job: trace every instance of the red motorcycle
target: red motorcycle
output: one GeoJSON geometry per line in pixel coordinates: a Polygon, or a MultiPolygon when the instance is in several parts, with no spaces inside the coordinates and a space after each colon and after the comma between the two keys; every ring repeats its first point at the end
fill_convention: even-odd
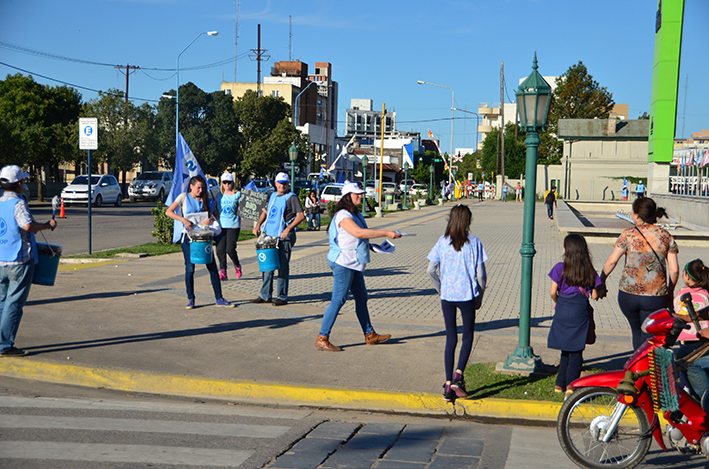
{"type": "MultiPolygon", "coordinates": [[[[663,415],[667,422],[666,433],[672,446],[684,454],[709,453],[709,422],[702,405],[687,386],[680,386],[679,371],[681,362],[676,363],[670,350],[683,330],[690,326],[669,311],[664,309],[652,313],[642,325],[642,330],[654,336],[637,349],[626,363],[623,370],[604,372],[583,377],[571,383],[577,389],[562,405],[557,421],[557,434],[563,450],[574,463],[583,468],[601,468],[612,467],[620,469],[633,468],[643,460],[649,451],[652,436],[663,450],[668,451],[663,439],[659,415],[663,415]]],[[[690,295],[686,294],[680,298],[698,332],[700,328],[690,295]]],[[[708,343],[693,354],[695,359],[709,349],[708,343]]]]}

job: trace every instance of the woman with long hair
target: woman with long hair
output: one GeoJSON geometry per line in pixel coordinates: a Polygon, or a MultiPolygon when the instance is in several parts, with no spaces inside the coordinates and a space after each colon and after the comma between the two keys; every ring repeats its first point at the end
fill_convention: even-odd
{"type": "Polygon", "coordinates": [[[475,312],[481,305],[487,279],[485,265],[488,257],[479,239],[470,233],[472,214],[468,206],[459,204],[451,209],[445,233],[437,242],[427,257],[429,261],[428,272],[436,289],[440,295],[442,309],[446,332],[446,340],[444,356],[445,374],[446,378],[443,395],[444,400],[452,402],[458,397],[467,397],[463,373],[472,350],[475,321],[475,312]],[[457,309],[461,313],[463,325],[462,342],[458,358],[457,366],[454,370],[455,352],[458,340],[456,316],[457,309]]]}
{"type": "MultiPolygon", "coordinates": [[[[194,277],[195,266],[190,260],[190,241],[187,233],[192,230],[195,224],[209,226],[218,216],[214,211],[213,200],[209,200],[206,181],[200,174],[191,178],[186,192],[180,194],[166,210],[166,215],[175,220],[173,231],[173,243],[180,239],[185,265],[185,281],[188,300],[187,309],[195,308],[194,277]],[[175,211],[179,209],[180,215],[175,211]]],[[[227,307],[234,307],[234,305],[224,299],[222,295],[221,285],[217,267],[213,258],[210,263],[206,265],[210,275],[210,279],[216,300],[216,306],[227,307]]]]}
{"type": "Polygon", "coordinates": [[[363,272],[369,260],[369,239],[383,237],[395,239],[402,235],[393,231],[368,229],[367,225],[359,210],[364,192],[357,183],[345,183],[342,189],[342,197],[336,205],[333,217],[328,228],[328,235],[330,250],[327,257],[329,265],[333,272],[333,290],[331,302],[324,314],[321,328],[316,340],[315,347],[322,351],[340,352],[341,348],[330,343],[329,337],[337,316],[346,299],[348,292],[354,297],[356,315],[365,336],[366,345],[374,345],[384,342],[390,338],[390,334],[378,335],[371,324],[367,303],[367,293],[363,272]]]}
{"type": "Polygon", "coordinates": [[[591,310],[589,296],[597,300],[598,296],[596,288],[601,285],[601,280],[594,268],[586,241],[580,234],[566,235],[563,244],[563,260],[555,265],[548,274],[552,282],[550,294],[555,304],[555,311],[548,338],[548,348],[561,351],[559,366],[555,388],[555,392],[565,392],[568,397],[573,391],[572,382],[580,377],[583,361],[583,356],[591,323],[591,310]]]}
{"type": "Polygon", "coordinates": [[[314,189],[310,191],[308,196],[305,201],[305,212],[307,216],[308,222],[308,230],[320,230],[321,222],[320,209],[316,191],[314,189]],[[314,219],[317,223],[313,223],[314,219]]]}
{"type": "Polygon", "coordinates": [[[621,310],[628,321],[632,332],[632,345],[635,350],[652,335],[642,332],[641,325],[650,314],[671,304],[674,290],[678,280],[679,272],[677,256],[678,250],[676,242],[668,232],[655,224],[658,218],[667,217],[665,209],[657,206],[653,199],[641,196],[633,202],[631,217],[635,226],[623,231],[616,241],[614,249],[605,264],[600,277],[605,286],[605,281],[622,257],[626,258],[619,285],[618,302],[621,310]]]}

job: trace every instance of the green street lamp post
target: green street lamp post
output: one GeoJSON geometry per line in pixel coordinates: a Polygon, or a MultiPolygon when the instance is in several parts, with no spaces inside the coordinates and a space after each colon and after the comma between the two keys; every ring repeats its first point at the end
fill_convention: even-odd
{"type": "Polygon", "coordinates": [[[403,205],[403,209],[408,209],[407,204],[408,186],[407,188],[408,171],[410,167],[408,162],[404,162],[404,169],[405,175],[404,184],[403,205]]]}
{"type": "Polygon", "coordinates": [[[432,201],[433,201],[433,187],[434,181],[433,183],[434,175],[434,165],[432,162],[429,168],[430,175],[429,196],[428,198],[432,201]]]}
{"type": "Polygon", "coordinates": [[[521,84],[516,94],[520,125],[527,133],[525,141],[526,149],[526,166],[527,196],[524,201],[523,236],[521,251],[522,261],[520,296],[519,341],[514,353],[508,356],[503,366],[503,370],[509,371],[534,372],[542,371],[543,365],[540,357],[535,355],[530,344],[531,305],[533,258],[535,254],[534,240],[535,201],[538,148],[540,141],[538,133],[546,126],[551,94],[551,87],[538,72],[537,58],[535,53],[532,67],[533,71],[521,84]]]}
{"type": "Polygon", "coordinates": [[[367,211],[366,210],[366,191],[367,171],[369,160],[368,158],[365,154],[362,158],[363,174],[363,188],[365,192],[362,203],[362,210],[363,216],[366,216],[367,211]]]}
{"type": "Polygon", "coordinates": [[[298,153],[298,149],[296,145],[294,140],[292,145],[288,151],[290,163],[291,183],[291,187],[295,187],[295,164],[297,159],[298,153]]]}

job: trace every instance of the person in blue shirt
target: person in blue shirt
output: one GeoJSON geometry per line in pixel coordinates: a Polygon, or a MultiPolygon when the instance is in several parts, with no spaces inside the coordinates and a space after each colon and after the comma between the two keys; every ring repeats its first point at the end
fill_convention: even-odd
{"type": "Polygon", "coordinates": [[[440,297],[446,332],[446,340],[444,358],[446,380],[443,395],[445,401],[452,402],[458,397],[464,398],[468,396],[464,381],[463,372],[472,351],[476,309],[480,308],[487,278],[485,266],[488,257],[479,239],[475,236],[469,233],[472,220],[472,214],[468,206],[459,204],[451,209],[445,235],[441,236],[428,255],[429,265],[427,271],[440,297]],[[461,314],[463,325],[462,342],[458,358],[457,367],[454,372],[455,351],[458,339],[456,317],[457,309],[461,314]]]}
{"type": "Polygon", "coordinates": [[[380,237],[400,238],[401,234],[394,231],[369,229],[359,210],[362,205],[364,190],[356,183],[346,183],[342,189],[342,197],[335,207],[333,218],[328,227],[328,236],[330,247],[327,257],[328,263],[333,272],[333,291],[331,301],[324,314],[321,328],[316,340],[315,347],[321,351],[340,352],[341,348],[330,343],[329,339],[331,331],[340,310],[346,301],[347,295],[351,292],[355,302],[355,312],[365,337],[365,344],[376,345],[391,339],[391,334],[377,334],[372,326],[367,305],[368,296],[364,280],[364,272],[366,265],[370,261],[369,252],[369,239],[380,237]]]}
{"type": "Polygon", "coordinates": [[[637,198],[640,198],[645,196],[646,189],[644,184],[642,180],[640,180],[636,187],[636,190],[637,198]]]}
{"type": "Polygon", "coordinates": [[[273,306],[282,306],[287,304],[289,280],[289,264],[292,250],[296,242],[296,228],[305,218],[300,200],[290,189],[290,179],[287,173],[281,172],[275,177],[275,182],[277,191],[271,194],[267,207],[261,214],[253,230],[253,234],[257,237],[263,226],[263,232],[268,236],[280,238],[278,247],[279,263],[276,298],[272,299],[274,271],[262,272],[262,286],[259,297],[250,301],[255,304],[272,302],[273,306]]]}
{"type": "Polygon", "coordinates": [[[238,279],[242,277],[242,272],[236,248],[240,232],[240,218],[238,214],[238,208],[241,195],[240,191],[235,190],[235,183],[233,175],[226,171],[221,177],[221,189],[216,201],[216,208],[219,213],[219,222],[222,229],[221,236],[217,243],[217,257],[220,269],[219,274],[221,280],[229,280],[226,273],[227,263],[227,254],[234,264],[235,274],[235,278],[238,279]]]}
{"type": "Polygon", "coordinates": [[[38,261],[38,254],[34,236],[36,232],[48,229],[54,230],[57,225],[53,219],[46,223],[39,223],[34,220],[27,202],[22,196],[24,179],[30,177],[16,165],[10,165],[2,168],[0,172],[0,184],[5,191],[0,200],[0,357],[17,357],[26,355],[25,351],[14,346],[16,336],[23,313],[23,309],[28,297],[35,268],[38,261]]]}

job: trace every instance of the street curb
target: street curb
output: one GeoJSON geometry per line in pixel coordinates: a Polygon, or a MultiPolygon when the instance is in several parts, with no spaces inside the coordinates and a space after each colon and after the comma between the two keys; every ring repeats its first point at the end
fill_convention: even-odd
{"type": "Polygon", "coordinates": [[[454,404],[446,403],[439,394],[399,392],[308,386],[229,380],[209,379],[190,376],[165,375],[58,364],[31,360],[26,358],[5,358],[0,360],[0,375],[9,377],[72,385],[103,388],[123,391],[229,400],[264,405],[305,406],[412,414],[448,416],[461,416],[540,421],[556,421],[561,404],[549,402],[501,399],[459,400],[454,404]]]}

